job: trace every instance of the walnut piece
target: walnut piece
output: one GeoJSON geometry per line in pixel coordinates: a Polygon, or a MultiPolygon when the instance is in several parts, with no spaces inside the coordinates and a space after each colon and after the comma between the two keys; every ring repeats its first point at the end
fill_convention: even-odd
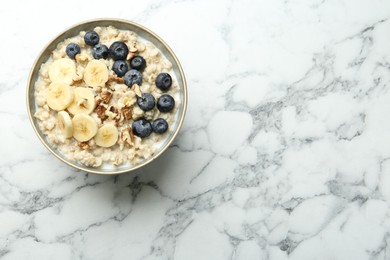
{"type": "Polygon", "coordinates": [[[79,79],[73,79],[73,85],[78,85],[83,83],[83,78],[79,79]]]}
{"type": "Polygon", "coordinates": [[[118,113],[118,109],[117,108],[113,106],[109,106],[107,110],[105,111],[105,115],[107,115],[110,120],[115,120],[116,122],[117,123],[120,118],[121,114],[118,113]]]}
{"type": "Polygon", "coordinates": [[[131,142],[134,143],[135,138],[134,134],[132,130],[133,129],[129,127],[129,131],[131,142]]]}
{"type": "Polygon", "coordinates": [[[118,113],[118,109],[115,107],[114,106],[110,106],[109,111],[111,111],[113,113],[117,114],[118,113]]]}
{"type": "Polygon", "coordinates": [[[96,96],[95,99],[96,103],[96,107],[100,106],[101,102],[102,104],[102,99],[100,97],[96,96]]]}
{"type": "Polygon", "coordinates": [[[126,59],[129,60],[131,60],[135,55],[135,53],[131,52],[129,52],[126,59]]]}
{"type": "Polygon", "coordinates": [[[127,126],[121,131],[120,138],[123,142],[129,144],[131,146],[135,145],[134,144],[135,137],[133,133],[132,128],[129,126],[127,126]]]}
{"type": "Polygon", "coordinates": [[[112,96],[112,92],[111,92],[107,90],[103,90],[100,95],[103,102],[107,104],[107,102],[108,104],[112,96]]]}
{"type": "Polygon", "coordinates": [[[126,120],[130,120],[132,117],[132,113],[133,107],[125,107],[123,108],[122,109],[122,113],[124,117],[126,120]]]}
{"type": "Polygon", "coordinates": [[[115,75],[109,75],[108,82],[114,81],[115,82],[120,83],[118,84],[122,84],[124,83],[124,79],[119,77],[115,75]]]}
{"type": "Polygon", "coordinates": [[[106,110],[106,109],[103,105],[99,105],[96,110],[98,116],[103,122],[107,117],[107,115],[105,114],[106,110]]]}

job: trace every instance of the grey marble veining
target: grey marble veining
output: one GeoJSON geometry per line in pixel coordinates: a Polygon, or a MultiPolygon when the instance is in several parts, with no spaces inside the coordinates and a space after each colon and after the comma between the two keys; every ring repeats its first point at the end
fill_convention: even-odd
{"type": "Polygon", "coordinates": [[[0,116],[3,141],[0,151],[0,259],[172,259],[179,260],[204,259],[271,260],[390,259],[389,243],[390,217],[390,91],[390,2],[378,0],[258,1],[251,0],[207,1],[115,1],[115,8],[89,1],[79,2],[72,0],[62,3],[60,16],[56,6],[47,6],[47,2],[19,0],[0,8],[0,18],[6,40],[1,42],[2,56],[0,63],[0,116]],[[133,20],[148,27],[166,40],[181,61],[188,79],[189,95],[188,113],[182,130],[172,146],[156,161],[134,174],[115,176],[96,176],[73,170],[48,153],[35,135],[28,120],[25,103],[25,86],[31,65],[43,46],[60,31],[80,21],[98,17],[115,17],[133,20]],[[47,9],[36,9],[43,4],[47,9]]]}

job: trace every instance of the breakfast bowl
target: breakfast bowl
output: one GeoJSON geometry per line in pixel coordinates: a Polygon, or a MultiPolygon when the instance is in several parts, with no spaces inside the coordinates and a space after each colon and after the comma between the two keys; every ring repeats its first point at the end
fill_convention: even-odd
{"type": "Polygon", "coordinates": [[[38,56],[30,72],[27,87],[27,107],[29,118],[35,132],[42,143],[52,154],[63,162],[75,168],[86,172],[100,174],[119,174],[133,171],[147,165],[162,154],[171,144],[180,130],[185,116],[187,103],[187,90],[184,72],[176,56],[169,46],[157,35],[145,27],[130,21],[118,19],[95,19],[79,23],[67,29],[47,44],[38,56]]]}

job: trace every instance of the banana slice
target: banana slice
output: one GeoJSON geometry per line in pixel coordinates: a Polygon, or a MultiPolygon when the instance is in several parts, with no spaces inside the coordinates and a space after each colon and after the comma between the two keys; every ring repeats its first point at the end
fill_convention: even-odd
{"type": "Polygon", "coordinates": [[[59,111],[63,110],[69,106],[72,102],[74,98],[74,92],[72,88],[68,85],[62,82],[54,82],[50,84],[50,85],[47,93],[46,100],[49,107],[54,110],[59,111]]]}
{"type": "Polygon", "coordinates": [[[110,147],[114,145],[117,142],[118,138],[118,131],[116,127],[114,125],[110,124],[105,124],[98,130],[96,135],[95,137],[95,141],[98,146],[105,147],[110,147]]]}
{"type": "Polygon", "coordinates": [[[73,126],[72,121],[69,115],[66,111],[59,111],[57,117],[57,123],[62,133],[65,138],[69,138],[73,136],[73,126]]]}
{"type": "Polygon", "coordinates": [[[91,60],[86,67],[84,71],[84,82],[89,86],[93,87],[104,86],[105,84],[108,80],[108,69],[106,65],[103,61],[95,60],[91,60]]]}
{"type": "Polygon", "coordinates": [[[77,141],[82,142],[88,141],[96,135],[98,128],[98,126],[96,122],[91,116],[84,114],[78,114],[73,117],[72,121],[73,127],[73,136],[77,141]]]}
{"type": "Polygon", "coordinates": [[[73,78],[76,74],[76,66],[74,61],[70,59],[66,58],[62,58],[53,62],[49,69],[49,77],[52,82],[61,82],[65,83],[69,85],[73,83],[73,78]]]}
{"type": "Polygon", "coordinates": [[[74,89],[74,96],[73,101],[68,108],[68,110],[71,114],[75,115],[80,113],[89,114],[95,109],[96,103],[94,95],[91,89],[83,87],[78,87],[74,89]]]}

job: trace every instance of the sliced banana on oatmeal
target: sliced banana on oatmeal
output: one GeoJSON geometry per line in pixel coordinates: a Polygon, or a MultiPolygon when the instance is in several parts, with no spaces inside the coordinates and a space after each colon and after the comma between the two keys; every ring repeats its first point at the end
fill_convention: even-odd
{"type": "Polygon", "coordinates": [[[87,114],[89,114],[95,109],[96,103],[94,95],[91,89],[90,88],[82,87],[78,87],[74,89],[74,96],[73,101],[68,108],[67,108],[70,113],[74,115],[82,113],[87,114]]]}
{"type": "Polygon", "coordinates": [[[93,87],[104,86],[105,84],[108,80],[108,69],[106,65],[103,61],[97,60],[91,60],[87,65],[84,71],[84,76],[83,78],[85,83],[89,86],[93,87]]]}
{"type": "Polygon", "coordinates": [[[85,114],[78,114],[73,117],[72,121],[73,127],[73,136],[76,140],[80,142],[84,142],[89,140],[93,138],[96,134],[98,130],[98,126],[96,121],[90,116],[85,114]]]}
{"type": "Polygon", "coordinates": [[[59,111],[57,117],[57,124],[60,129],[62,133],[65,138],[69,138],[73,136],[73,126],[72,121],[69,115],[66,111],[59,111]]]}
{"type": "Polygon", "coordinates": [[[69,106],[72,102],[74,98],[74,92],[72,88],[68,84],[61,82],[54,82],[50,84],[47,94],[46,99],[46,100],[49,107],[54,110],[59,111],[63,110],[69,106]]]}
{"type": "Polygon", "coordinates": [[[73,80],[73,78],[76,74],[76,66],[74,61],[68,58],[62,58],[52,62],[54,63],[50,66],[49,73],[49,77],[52,82],[62,82],[68,84],[72,84],[73,80]]]}
{"type": "Polygon", "coordinates": [[[114,146],[118,139],[118,131],[116,127],[114,125],[110,124],[105,124],[98,130],[96,135],[94,139],[96,144],[99,146],[104,147],[109,147],[114,146]]]}

